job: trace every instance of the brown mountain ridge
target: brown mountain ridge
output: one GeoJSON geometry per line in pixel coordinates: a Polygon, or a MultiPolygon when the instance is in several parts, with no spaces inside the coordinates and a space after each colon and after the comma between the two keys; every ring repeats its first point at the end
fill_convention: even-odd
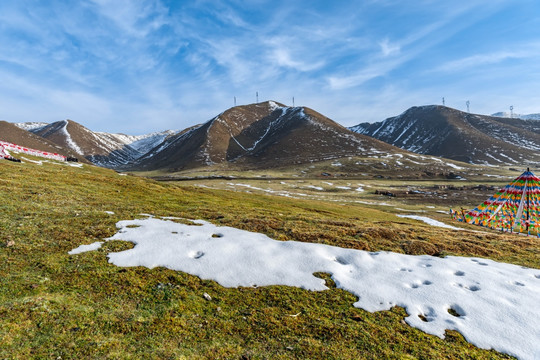
{"type": "Polygon", "coordinates": [[[73,157],[80,157],[77,153],[70,149],[61,146],[38,135],[36,135],[28,131],[22,129],[11,123],[4,121],[0,121],[0,140],[19,145],[25,147],[43,151],[46,152],[57,153],[61,155],[73,157]]]}
{"type": "Polygon", "coordinates": [[[229,109],[203,124],[186,130],[170,138],[141,158],[133,168],[139,170],[151,170],[164,169],[172,171],[217,164],[224,164],[246,168],[269,168],[352,156],[399,152],[403,151],[378,140],[353,132],[311,109],[304,107],[288,107],[273,101],[234,107],[229,109]]]}
{"type": "Polygon", "coordinates": [[[474,164],[485,164],[492,165],[537,163],[540,159],[540,122],[536,120],[513,119],[473,114],[442,106],[433,105],[410,108],[400,115],[375,123],[362,123],[349,129],[373,137],[403,149],[422,154],[433,155],[474,164]]]}

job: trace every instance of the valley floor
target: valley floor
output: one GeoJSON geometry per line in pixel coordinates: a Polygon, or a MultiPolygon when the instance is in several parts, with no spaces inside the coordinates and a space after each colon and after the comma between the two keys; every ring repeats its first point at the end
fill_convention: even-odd
{"type": "Polygon", "coordinates": [[[60,164],[24,162],[20,164],[0,161],[0,191],[2,195],[0,222],[0,330],[2,358],[296,358],[509,358],[504,354],[480,349],[469,343],[457,331],[447,330],[443,339],[408,326],[404,308],[395,305],[387,311],[371,312],[353,307],[357,297],[339,288],[326,273],[317,273],[330,289],[316,292],[285,286],[237,287],[227,288],[214,281],[162,267],[118,267],[108,262],[107,254],[130,249],[134,245],[121,241],[107,241],[96,251],[73,255],[67,253],[82,244],[90,244],[115,235],[117,221],[139,219],[141,214],[188,219],[203,219],[216,225],[262,233],[273,239],[323,244],[342,248],[441,257],[452,255],[487,259],[539,269],[540,242],[537,238],[512,235],[452,222],[447,213],[448,207],[475,206],[495,192],[476,185],[504,185],[512,174],[506,170],[498,173],[501,178],[479,177],[463,180],[421,180],[377,179],[375,173],[365,177],[336,178],[316,175],[298,179],[291,173],[259,179],[198,179],[158,182],[85,165],[77,168],[60,164]],[[418,220],[395,215],[419,215],[465,229],[460,231],[430,225],[418,220]],[[376,194],[375,190],[394,193],[396,197],[376,194]]]}

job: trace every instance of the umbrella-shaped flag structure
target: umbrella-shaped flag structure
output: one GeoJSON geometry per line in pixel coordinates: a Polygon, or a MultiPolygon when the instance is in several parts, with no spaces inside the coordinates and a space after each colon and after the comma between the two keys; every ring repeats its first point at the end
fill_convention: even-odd
{"type": "Polygon", "coordinates": [[[504,231],[525,233],[529,234],[533,233],[538,234],[540,225],[540,179],[527,169],[527,170],[483,203],[472,210],[460,214],[452,210],[453,217],[468,223],[498,229],[504,231]]]}

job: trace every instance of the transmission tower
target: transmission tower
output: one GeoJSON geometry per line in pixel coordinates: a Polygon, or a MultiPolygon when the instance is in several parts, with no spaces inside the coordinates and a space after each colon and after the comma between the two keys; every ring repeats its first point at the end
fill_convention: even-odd
{"type": "Polygon", "coordinates": [[[510,114],[511,116],[509,117],[513,118],[513,105],[511,105],[510,108],[510,114]]]}
{"type": "Polygon", "coordinates": [[[442,97],[442,105],[445,106],[445,99],[446,98],[442,97]]]}
{"type": "Polygon", "coordinates": [[[256,93],[256,103],[258,103],[259,102],[258,97],[258,90],[256,93]]]}
{"type": "Polygon", "coordinates": [[[470,102],[468,99],[466,102],[467,110],[467,112],[470,113],[470,102]]]}
{"type": "Polygon", "coordinates": [[[295,100],[293,95],[292,100],[293,107],[295,107],[295,100]]]}

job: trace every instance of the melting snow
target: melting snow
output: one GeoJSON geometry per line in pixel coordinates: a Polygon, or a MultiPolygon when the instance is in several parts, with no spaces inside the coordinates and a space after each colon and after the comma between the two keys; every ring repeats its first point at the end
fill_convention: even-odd
{"type": "Polygon", "coordinates": [[[422,221],[430,225],[455,230],[464,230],[463,228],[455,227],[430,218],[428,217],[413,215],[397,215],[398,217],[405,218],[409,218],[422,221]]]}
{"type": "Polygon", "coordinates": [[[100,242],[95,242],[91,244],[87,245],[81,245],[78,247],[68,252],[68,254],[72,255],[90,251],[93,251],[98,249],[102,247],[103,242],[99,241],[100,242]]]}
{"type": "MultiPolygon", "coordinates": [[[[396,210],[412,212],[425,212],[425,210],[420,210],[406,209],[395,207],[396,210]]],[[[409,217],[413,215],[406,216],[400,215],[399,215],[397,216],[400,217],[409,217]]]]}
{"type": "MultiPolygon", "coordinates": [[[[107,240],[121,240],[135,243],[134,249],[108,254],[109,262],[118,266],[143,266],[152,268],[160,266],[189,273],[204,279],[211,279],[227,287],[249,286],[288,285],[316,291],[327,289],[324,280],[313,276],[314,272],[329,272],[338,287],[359,297],[354,306],[370,311],[387,310],[394,306],[403,306],[409,315],[405,320],[410,325],[442,338],[446,329],[458,330],[471,343],[482,348],[492,348],[523,359],[540,359],[540,309],[537,302],[540,297],[540,270],[502,263],[480,258],[415,256],[386,252],[371,252],[292,241],[276,241],[264,235],[228,227],[220,227],[201,220],[192,221],[199,226],[182,224],[167,220],[149,218],[118,222],[119,232],[107,240]]],[[[95,243],[72,250],[71,255],[102,245],[95,243]]]]}
{"type": "Polygon", "coordinates": [[[458,166],[452,163],[445,163],[445,165],[446,165],[453,168],[458,170],[462,170],[464,168],[459,166],[458,166]]]}
{"type": "Polygon", "coordinates": [[[83,153],[81,149],[73,140],[70,134],[67,130],[68,122],[67,120],[64,120],[64,125],[62,129],[61,130],[64,134],[66,138],[66,141],[69,147],[74,150],[77,154],[82,155],[83,155],[83,153]]]}
{"type": "Polygon", "coordinates": [[[38,165],[43,165],[43,161],[38,161],[29,159],[25,157],[21,157],[21,159],[38,165]]]}

